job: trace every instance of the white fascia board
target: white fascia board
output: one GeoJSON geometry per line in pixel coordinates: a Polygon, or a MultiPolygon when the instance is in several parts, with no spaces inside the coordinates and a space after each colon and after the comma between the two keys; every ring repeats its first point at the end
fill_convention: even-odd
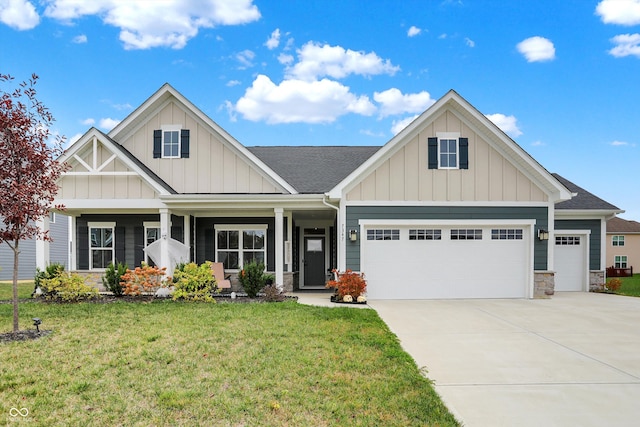
{"type": "Polygon", "coordinates": [[[281,195],[275,194],[271,195],[257,194],[199,194],[193,195],[180,194],[176,195],[164,195],[159,198],[167,207],[172,208],[185,210],[186,209],[237,209],[241,208],[252,209],[273,209],[277,208],[292,209],[327,209],[327,207],[323,202],[324,198],[324,194],[287,194],[281,195]]]}
{"type": "Polygon", "coordinates": [[[53,203],[57,205],[61,204],[65,207],[64,211],[79,210],[85,211],[98,209],[103,210],[121,211],[122,210],[155,210],[168,207],[158,199],[56,199],[53,203]]]}
{"type": "Polygon", "coordinates": [[[555,212],[556,219],[599,219],[603,217],[612,217],[618,214],[624,213],[624,210],[578,210],[560,209],[556,209],[555,212]]]}
{"type": "Polygon", "coordinates": [[[550,207],[549,203],[545,202],[523,201],[524,202],[501,201],[392,201],[345,201],[344,206],[406,206],[415,207],[419,206],[434,207],[467,207],[550,207]]]}
{"type": "Polygon", "coordinates": [[[146,115],[148,111],[154,111],[168,102],[173,98],[184,106],[188,110],[192,112],[199,121],[216,133],[223,139],[229,143],[230,147],[265,173],[265,174],[272,182],[291,194],[297,194],[297,190],[292,186],[233,137],[179,92],[169,84],[165,84],[133,112],[113,129],[107,134],[115,140],[125,138],[133,130],[127,129],[132,126],[136,128],[140,118],[146,115]]]}

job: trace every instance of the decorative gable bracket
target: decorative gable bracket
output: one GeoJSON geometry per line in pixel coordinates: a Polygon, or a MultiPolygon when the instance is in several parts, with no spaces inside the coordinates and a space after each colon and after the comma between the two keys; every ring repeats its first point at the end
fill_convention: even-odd
{"type": "Polygon", "coordinates": [[[113,163],[117,157],[117,155],[113,154],[106,160],[99,164],[98,163],[98,139],[94,136],[92,140],[92,160],[90,165],[77,154],[73,154],[73,158],[87,170],[85,171],[68,171],[64,173],[64,175],[73,176],[134,176],[138,174],[133,171],[105,171],[104,169],[109,165],[113,163]]]}

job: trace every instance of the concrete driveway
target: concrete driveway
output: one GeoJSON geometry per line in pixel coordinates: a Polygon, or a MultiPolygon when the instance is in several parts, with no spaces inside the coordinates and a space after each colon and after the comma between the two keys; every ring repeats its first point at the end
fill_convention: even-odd
{"type": "Polygon", "coordinates": [[[436,300],[402,301],[381,300],[368,302],[400,339],[403,347],[416,361],[419,367],[425,367],[429,378],[434,380],[436,389],[452,412],[466,426],[640,426],[640,298],[588,293],[558,293],[550,300],[436,300]]]}

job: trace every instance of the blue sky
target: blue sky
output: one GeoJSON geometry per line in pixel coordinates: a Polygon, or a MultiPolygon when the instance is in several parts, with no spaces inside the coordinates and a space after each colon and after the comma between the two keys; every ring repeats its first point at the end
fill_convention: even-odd
{"type": "Polygon", "coordinates": [[[640,0],[562,0],[548,1],[456,0],[348,1],[179,0],[169,1],[133,0],[0,0],[0,71],[22,80],[34,73],[39,74],[39,95],[57,119],[55,131],[73,141],[93,126],[107,132],[167,81],[244,145],[382,145],[412,119],[452,88],[498,125],[547,169],[559,174],[626,211],[621,217],[640,221],[640,132],[640,0]]]}

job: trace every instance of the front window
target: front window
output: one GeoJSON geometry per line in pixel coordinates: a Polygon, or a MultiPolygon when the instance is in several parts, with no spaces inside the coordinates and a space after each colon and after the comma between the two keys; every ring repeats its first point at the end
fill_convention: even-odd
{"type": "Polygon", "coordinates": [[[615,246],[624,246],[624,236],[620,235],[617,235],[612,237],[612,245],[615,246]]]}
{"type": "Polygon", "coordinates": [[[242,269],[244,265],[254,261],[258,263],[266,263],[266,227],[262,226],[236,227],[224,227],[216,228],[216,258],[218,262],[222,262],[225,269],[233,270],[242,269]]]}
{"type": "Polygon", "coordinates": [[[163,157],[167,157],[170,158],[175,157],[179,157],[180,153],[180,140],[179,135],[181,133],[177,130],[164,130],[163,133],[163,140],[162,144],[163,150],[163,157]]]}
{"type": "Polygon", "coordinates": [[[439,168],[458,168],[458,139],[440,139],[438,147],[439,151],[439,168]]]}
{"type": "Polygon", "coordinates": [[[90,244],[89,253],[90,269],[104,269],[112,262],[114,262],[114,252],[115,248],[114,239],[115,235],[114,232],[115,224],[89,224],[89,228],[90,244]]]}
{"type": "Polygon", "coordinates": [[[621,268],[625,269],[628,268],[627,265],[627,256],[620,256],[616,255],[614,260],[614,264],[615,268],[621,268]]]}

